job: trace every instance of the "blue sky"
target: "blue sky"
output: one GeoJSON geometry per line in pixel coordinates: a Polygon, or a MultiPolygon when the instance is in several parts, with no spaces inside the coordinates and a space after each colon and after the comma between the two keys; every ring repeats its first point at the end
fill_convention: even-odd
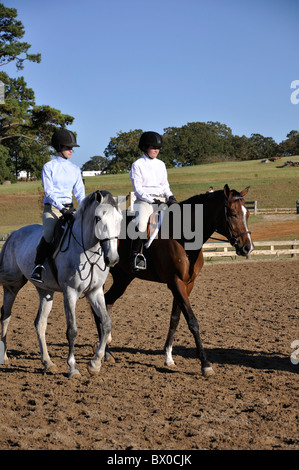
{"type": "Polygon", "coordinates": [[[291,104],[291,83],[299,78],[298,46],[299,42],[299,0],[64,0],[1,0],[4,5],[18,10],[18,19],[23,23],[26,33],[24,39],[31,44],[30,53],[42,53],[41,64],[25,63],[25,69],[18,73],[14,64],[3,68],[10,76],[23,75],[29,87],[34,90],[37,105],[49,105],[75,117],[74,124],[69,128],[77,132],[80,146],[72,156],[73,162],[80,166],[94,155],[102,155],[110,140],[120,131],[127,132],[132,129],[153,130],[162,133],[165,128],[173,126],[181,127],[189,122],[204,121],[219,121],[229,126],[234,134],[249,136],[253,133],[259,133],[280,142],[285,139],[288,132],[294,129],[299,130],[299,104],[291,104]]]}

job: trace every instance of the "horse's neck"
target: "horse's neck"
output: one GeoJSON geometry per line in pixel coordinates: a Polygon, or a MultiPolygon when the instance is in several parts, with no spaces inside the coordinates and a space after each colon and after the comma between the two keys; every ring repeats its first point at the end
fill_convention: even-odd
{"type": "Polygon", "coordinates": [[[75,220],[72,228],[72,232],[74,236],[73,239],[74,246],[76,245],[81,247],[82,251],[91,249],[95,249],[99,243],[94,234],[94,229],[90,229],[90,225],[87,220],[82,221],[81,217],[75,220]]]}
{"type": "MultiPolygon", "coordinates": [[[[204,202],[203,207],[203,243],[205,243],[217,229],[217,221],[219,218],[219,211],[222,210],[222,204],[220,198],[220,194],[219,197],[209,198],[204,202]]],[[[221,195],[222,197],[222,192],[221,195]]]]}

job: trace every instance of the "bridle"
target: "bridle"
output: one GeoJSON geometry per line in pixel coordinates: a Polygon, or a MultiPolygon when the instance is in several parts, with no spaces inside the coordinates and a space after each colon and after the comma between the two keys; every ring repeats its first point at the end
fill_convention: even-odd
{"type": "MultiPolygon", "coordinates": [[[[100,245],[105,242],[117,239],[118,241],[119,237],[117,236],[113,236],[115,237],[109,237],[111,238],[105,237],[107,238],[99,239],[99,241],[100,245]]],[[[95,216],[95,222],[96,224],[101,221],[101,217],[97,216],[95,216]]]]}
{"type": "MultiPolygon", "coordinates": [[[[100,245],[99,249],[95,251],[85,248],[84,241],[83,233],[84,221],[84,213],[81,219],[81,242],[78,240],[73,231],[73,226],[74,220],[66,221],[68,226],[65,232],[60,246],[62,246],[65,239],[68,233],[68,239],[67,244],[65,250],[60,248],[60,252],[66,252],[69,248],[71,237],[75,240],[78,245],[82,248],[86,258],[91,267],[92,271],[94,266],[99,264],[97,264],[99,260],[102,255],[102,244],[105,242],[110,241],[115,239],[118,240],[118,237],[116,236],[108,238],[108,237],[101,239],[97,239],[100,245]],[[88,256],[87,251],[91,252],[93,256],[94,255],[98,255],[98,259],[94,262],[92,262],[90,257],[88,256]]],[[[95,224],[101,221],[101,217],[95,215],[95,224]]],[[[106,267],[103,270],[99,265],[98,268],[105,271],[106,267]]]]}
{"type": "Polygon", "coordinates": [[[221,241],[225,241],[229,242],[232,246],[236,248],[237,246],[237,239],[242,236],[247,234],[251,234],[251,231],[246,231],[241,233],[237,235],[234,235],[234,230],[231,224],[229,213],[228,203],[235,202],[233,201],[239,200],[243,200],[244,202],[244,198],[241,196],[234,196],[229,199],[225,199],[224,208],[225,217],[225,221],[227,225],[229,233],[229,237],[227,237],[227,240],[220,240],[222,239],[210,237],[211,239],[221,241]]]}

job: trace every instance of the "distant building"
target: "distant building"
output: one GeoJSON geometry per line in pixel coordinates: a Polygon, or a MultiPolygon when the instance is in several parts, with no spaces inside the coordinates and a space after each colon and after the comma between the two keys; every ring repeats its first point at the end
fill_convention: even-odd
{"type": "Polygon", "coordinates": [[[31,177],[31,173],[23,170],[17,173],[17,179],[19,180],[23,180],[30,179],[31,177]]]}
{"type": "Polygon", "coordinates": [[[91,171],[82,171],[82,177],[95,176],[101,175],[103,172],[100,170],[93,170],[91,171]]]}

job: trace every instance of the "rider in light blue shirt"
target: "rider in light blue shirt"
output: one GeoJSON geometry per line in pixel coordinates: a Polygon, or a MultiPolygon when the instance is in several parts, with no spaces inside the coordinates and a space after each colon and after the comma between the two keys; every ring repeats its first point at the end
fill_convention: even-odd
{"type": "Polygon", "coordinates": [[[47,203],[52,205],[60,211],[64,208],[64,204],[72,204],[72,195],[73,191],[79,205],[85,196],[85,190],[81,175],[80,169],[70,161],[58,155],[54,160],[46,163],[43,168],[42,179],[43,186],[45,193],[44,204],[47,203]]]}
{"type": "Polygon", "coordinates": [[[53,238],[56,222],[63,215],[66,220],[72,219],[74,210],[72,199],[74,193],[79,205],[85,197],[85,190],[80,170],[77,166],[70,162],[70,160],[73,151],[73,147],[78,147],[75,136],[71,131],[64,129],[57,129],[52,136],[52,145],[58,153],[58,156],[44,165],[42,173],[42,179],[45,195],[44,199],[43,224],[43,235],[37,248],[35,263],[35,267],[31,275],[31,280],[39,283],[43,283],[42,276],[42,271],[45,269],[43,265],[49,252],[50,244],[53,238]]]}

